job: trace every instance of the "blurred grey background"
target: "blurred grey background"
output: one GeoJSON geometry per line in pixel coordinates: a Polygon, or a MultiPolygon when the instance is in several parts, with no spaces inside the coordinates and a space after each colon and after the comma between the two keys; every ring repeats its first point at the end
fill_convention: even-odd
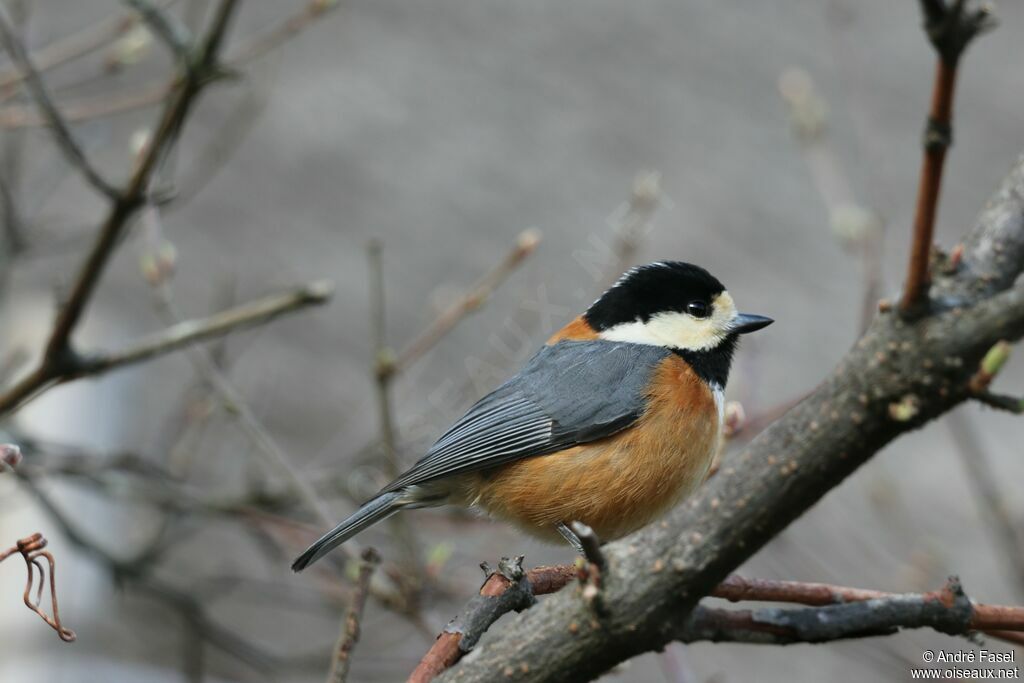
{"type": "MultiPolygon", "coordinates": [[[[188,127],[175,164],[177,185],[195,194],[164,213],[163,236],[177,248],[176,298],[189,317],[322,276],[338,283],[333,303],[230,338],[224,349],[231,378],[267,429],[324,493],[339,519],[384,476],[374,442],[377,432],[366,242],[382,242],[388,342],[399,349],[498,261],[527,227],[541,230],[542,244],[490,299],[396,382],[394,395],[401,456],[408,463],[472,401],[512,372],[553,330],[584,309],[619,268],[615,247],[637,175],[660,173],[659,204],[638,239],[632,262],[679,258],[704,265],[725,281],[742,309],[774,316],[778,324],[744,342],[728,392],[754,417],[812,388],[858,336],[864,277],[860,259],[838,237],[779,88],[780,76],[795,67],[807,72],[828,109],[824,143],[847,176],[851,198],[884,221],[883,292],[894,294],[902,279],[934,59],[920,29],[917,3],[872,1],[546,2],[343,0],[340,7],[276,50],[246,66],[244,80],[212,87],[188,127]],[[226,157],[216,173],[205,173],[209,152],[226,157]]],[[[973,492],[948,426],[938,422],[888,448],[742,568],[744,575],[829,582],[896,591],[932,590],[954,572],[974,599],[992,603],[1021,603],[1024,589],[973,492]]],[[[154,596],[121,585],[70,542],[11,477],[0,477],[0,546],[39,529],[57,557],[62,616],[80,640],[65,646],[19,603],[24,569],[15,560],[0,565],[0,679],[7,681],[182,681],[194,626],[154,596]]],[[[216,646],[202,647],[206,680],[321,680],[345,609],[318,591],[330,576],[292,575],[287,563],[319,527],[292,534],[277,562],[235,518],[187,518],[160,563],[159,576],[202,600],[213,620],[285,662],[277,672],[247,664],[216,646]]],[[[1024,146],[1023,6],[1008,0],[996,8],[1002,26],[969,49],[960,74],[954,147],[947,165],[938,229],[940,244],[953,246],[1024,146]]],[[[103,208],[66,166],[43,128],[2,131],[24,147],[19,195],[37,248],[5,266],[2,321],[4,350],[40,345],[52,317],[54,288],[71,280],[103,208]]],[[[181,354],[52,391],[16,416],[15,427],[44,441],[159,458],[176,437],[195,374],[181,354]]],[[[408,515],[423,555],[442,559],[448,593],[426,593],[422,631],[371,601],[353,663],[353,681],[403,681],[443,626],[479,586],[478,562],[523,553],[530,564],[571,561],[570,549],[542,546],[497,523],[432,511],[408,515]]],[[[882,639],[786,648],[703,644],[640,657],[607,677],[617,681],[906,681],[925,648],[968,647],[929,630],[882,639]]],[[[81,345],[111,348],[162,326],[138,264],[148,242],[137,229],[120,249],[89,311],[81,345]]],[[[123,557],[152,534],[159,518],[148,505],[71,481],[48,487],[90,537],[123,557]]],[[[218,495],[243,487],[258,462],[233,418],[214,408],[207,425],[186,444],[201,486],[218,495]]],[[[157,43],[116,74],[104,72],[104,51],[46,74],[60,101],[130,93],[165,78],[171,64],[157,43]]],[[[1015,523],[1022,519],[1021,421],[972,407],[960,409],[975,430],[1015,523]]],[[[75,132],[102,167],[120,179],[128,171],[133,133],[153,123],[154,109],[76,123],[75,132]]],[[[122,8],[118,2],[33,0],[25,40],[36,48],[122,8]]],[[[301,8],[302,3],[246,0],[231,35],[239,39],[301,8]]],[[[390,560],[402,555],[384,524],[366,535],[390,560]]],[[[1017,358],[999,383],[1020,388],[1024,366],[1017,358]]]]}

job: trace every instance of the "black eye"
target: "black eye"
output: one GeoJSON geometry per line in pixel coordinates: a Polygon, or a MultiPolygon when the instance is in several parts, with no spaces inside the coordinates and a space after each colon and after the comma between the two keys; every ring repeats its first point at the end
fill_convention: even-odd
{"type": "Polygon", "coordinates": [[[696,318],[704,318],[708,316],[710,311],[708,304],[703,301],[697,300],[690,302],[687,306],[687,313],[696,318]]]}

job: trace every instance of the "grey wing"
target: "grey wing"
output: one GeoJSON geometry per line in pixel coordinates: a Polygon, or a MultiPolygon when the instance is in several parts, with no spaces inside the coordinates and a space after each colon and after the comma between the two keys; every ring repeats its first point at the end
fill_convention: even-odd
{"type": "Polygon", "coordinates": [[[516,376],[479,401],[437,441],[420,461],[383,490],[390,491],[440,478],[489,468],[523,458],[545,455],[576,445],[609,436],[631,425],[643,413],[648,382],[657,364],[671,353],[661,347],[604,341],[563,341],[541,349],[516,376]]]}

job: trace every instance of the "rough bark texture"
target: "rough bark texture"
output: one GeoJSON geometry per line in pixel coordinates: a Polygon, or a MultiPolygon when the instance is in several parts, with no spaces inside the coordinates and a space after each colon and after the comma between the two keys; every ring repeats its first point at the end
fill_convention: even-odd
{"type": "Polygon", "coordinates": [[[589,681],[622,660],[662,647],[679,636],[699,600],[736,567],[895,437],[917,428],[969,398],[968,382],[986,351],[1000,339],[1017,340],[1024,334],[1024,284],[1015,283],[1024,265],[1024,162],[1022,158],[982,213],[975,230],[966,238],[963,258],[954,274],[935,269],[933,310],[914,322],[903,321],[895,311],[880,313],[835,371],[808,397],[723,465],[717,475],[692,499],[661,522],[604,548],[609,566],[603,578],[604,603],[610,609],[599,617],[590,611],[576,590],[561,592],[515,618],[506,627],[487,635],[482,644],[439,681],[589,681]]]}

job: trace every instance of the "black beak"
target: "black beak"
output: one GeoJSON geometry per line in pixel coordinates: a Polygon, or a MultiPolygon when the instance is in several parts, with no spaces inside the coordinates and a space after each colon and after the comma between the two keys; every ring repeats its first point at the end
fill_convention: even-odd
{"type": "Polygon", "coordinates": [[[738,314],[735,319],[731,327],[731,332],[741,334],[745,334],[759,330],[771,324],[775,321],[769,317],[753,314],[738,314]]]}

